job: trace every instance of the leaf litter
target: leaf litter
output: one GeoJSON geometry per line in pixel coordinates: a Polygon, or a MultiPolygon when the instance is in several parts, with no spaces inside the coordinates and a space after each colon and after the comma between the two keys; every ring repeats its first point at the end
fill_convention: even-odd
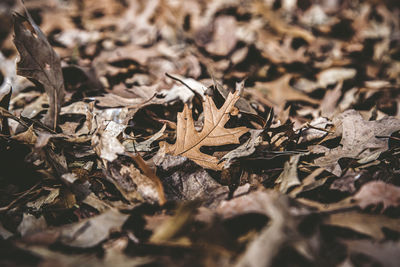
{"type": "Polygon", "coordinates": [[[82,265],[95,266],[189,266],[395,266],[398,261],[400,223],[399,142],[400,134],[399,101],[400,72],[399,53],[400,5],[395,1],[194,1],[59,1],[41,0],[22,3],[7,1],[0,4],[0,218],[0,264],[4,266],[82,265]]]}

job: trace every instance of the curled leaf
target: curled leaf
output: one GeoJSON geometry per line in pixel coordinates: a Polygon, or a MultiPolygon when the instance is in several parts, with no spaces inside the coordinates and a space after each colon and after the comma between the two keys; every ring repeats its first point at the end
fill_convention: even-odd
{"type": "Polygon", "coordinates": [[[63,77],[61,69],[60,59],[49,43],[46,37],[30,16],[26,9],[26,17],[19,14],[14,14],[14,30],[15,34],[14,39],[14,43],[20,55],[20,60],[17,64],[17,74],[34,80],[43,86],[49,98],[49,111],[45,119],[45,124],[55,130],[57,123],[57,119],[65,93],[63,77]]]}

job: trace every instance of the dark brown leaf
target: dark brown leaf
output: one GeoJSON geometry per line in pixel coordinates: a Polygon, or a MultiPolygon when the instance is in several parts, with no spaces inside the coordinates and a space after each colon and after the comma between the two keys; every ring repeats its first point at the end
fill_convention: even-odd
{"type": "Polygon", "coordinates": [[[47,38],[33,20],[26,9],[26,17],[19,14],[14,14],[14,30],[15,34],[14,38],[14,42],[20,54],[20,60],[17,65],[17,73],[22,76],[32,79],[41,84],[44,88],[49,98],[49,111],[45,119],[45,124],[53,129],[55,129],[57,125],[57,121],[63,99],[65,94],[64,87],[63,77],[61,69],[60,59],[47,40],[47,38]]]}

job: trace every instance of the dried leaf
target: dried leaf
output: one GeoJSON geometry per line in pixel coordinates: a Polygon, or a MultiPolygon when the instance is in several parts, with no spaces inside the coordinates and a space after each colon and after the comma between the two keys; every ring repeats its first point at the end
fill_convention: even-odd
{"type": "Polygon", "coordinates": [[[30,202],[28,202],[26,206],[33,210],[34,211],[39,211],[39,210],[42,206],[46,204],[50,204],[54,202],[57,197],[59,196],[60,192],[59,188],[51,189],[52,188],[48,189],[49,193],[50,194],[42,196],[34,201],[30,202]]]}
{"type": "Polygon", "coordinates": [[[183,112],[178,114],[177,135],[176,143],[172,145],[165,142],[160,143],[161,150],[163,150],[167,153],[177,156],[184,156],[192,160],[203,167],[217,170],[221,170],[224,164],[219,162],[218,158],[200,152],[200,148],[203,146],[217,146],[229,144],[239,144],[239,137],[248,131],[247,127],[227,128],[223,128],[229,119],[229,114],[235,110],[234,103],[240,98],[238,90],[234,94],[230,93],[223,106],[218,110],[211,97],[207,96],[204,103],[204,125],[201,132],[197,132],[194,126],[194,122],[190,111],[187,105],[185,105],[183,112]]]}
{"type": "Polygon", "coordinates": [[[214,28],[215,26],[214,32],[213,41],[209,43],[205,46],[206,51],[213,54],[220,56],[224,56],[228,55],[230,51],[234,48],[237,42],[237,37],[235,36],[235,32],[237,28],[236,23],[237,25],[235,18],[231,16],[219,16],[214,22],[214,28]]]}
{"type": "Polygon", "coordinates": [[[340,98],[342,93],[341,91],[343,84],[342,82],[338,82],[334,89],[331,91],[327,91],[322,101],[320,107],[322,117],[326,117],[331,118],[338,106],[337,103],[340,98]]]}
{"type": "Polygon", "coordinates": [[[318,83],[318,85],[324,88],[330,84],[334,84],[341,81],[354,78],[356,74],[356,70],[355,69],[345,68],[332,68],[324,70],[317,75],[318,83]]]}
{"type": "Polygon", "coordinates": [[[259,45],[262,46],[262,55],[267,58],[272,62],[277,64],[284,63],[303,62],[307,62],[307,58],[305,56],[305,49],[301,48],[294,50],[291,46],[292,38],[285,38],[281,43],[280,40],[275,41],[271,40],[266,43],[260,42],[259,45]]]}
{"type": "MultiPolygon", "coordinates": [[[[9,104],[12,92],[12,88],[8,77],[7,80],[0,85],[0,107],[5,109],[8,110],[9,108],[9,104]]],[[[9,134],[9,132],[8,119],[6,118],[0,117],[0,133],[5,134],[9,134]]],[[[2,56],[0,52],[0,61],[2,56]]],[[[0,72],[1,74],[1,70],[0,68],[0,72]]]]}
{"type": "Polygon", "coordinates": [[[222,218],[227,219],[240,215],[250,213],[258,213],[263,214],[267,216],[273,216],[269,212],[268,206],[275,202],[279,194],[272,191],[262,192],[264,191],[256,191],[245,195],[234,198],[234,199],[222,201],[216,209],[217,214],[219,214],[222,218]]]}
{"type": "Polygon", "coordinates": [[[117,123],[111,120],[107,125],[103,132],[102,132],[100,137],[94,136],[92,140],[92,145],[95,146],[96,153],[103,159],[112,162],[118,157],[117,154],[124,154],[125,150],[124,146],[119,142],[117,138],[122,132],[126,126],[117,123]]]}
{"type": "Polygon", "coordinates": [[[371,259],[367,259],[367,263],[372,265],[376,265],[390,267],[398,267],[400,260],[400,243],[391,241],[387,242],[380,243],[367,240],[350,240],[343,242],[347,245],[350,255],[358,255],[363,254],[371,259]],[[374,261],[370,260],[373,259],[374,261]]]}
{"type": "Polygon", "coordinates": [[[60,59],[47,40],[47,39],[43,33],[33,20],[26,9],[26,17],[18,14],[14,15],[14,32],[15,30],[14,42],[20,54],[20,60],[17,65],[17,74],[26,77],[33,79],[41,84],[44,88],[49,98],[49,111],[45,120],[45,124],[55,130],[57,123],[58,116],[65,93],[64,86],[63,77],[61,69],[60,59]]]}
{"type": "Polygon", "coordinates": [[[18,232],[22,235],[20,236],[25,236],[37,232],[41,231],[47,228],[47,224],[45,219],[42,215],[38,218],[37,218],[33,215],[25,213],[24,212],[23,217],[23,218],[19,226],[18,227],[18,232]]]}
{"type": "Polygon", "coordinates": [[[0,237],[4,240],[5,240],[13,236],[13,233],[12,233],[3,227],[3,226],[0,222],[0,237]]]}
{"type": "Polygon", "coordinates": [[[342,209],[353,208],[358,206],[363,209],[369,206],[376,206],[382,203],[383,207],[383,211],[390,207],[398,207],[400,204],[400,188],[390,184],[385,183],[381,181],[372,181],[362,186],[360,190],[352,197],[348,197],[338,202],[328,204],[306,199],[297,199],[302,203],[309,206],[314,207],[321,211],[333,211],[342,209]]]}
{"type": "Polygon", "coordinates": [[[318,117],[309,123],[305,128],[306,129],[302,129],[300,138],[299,142],[301,143],[303,142],[307,142],[321,138],[325,137],[328,133],[328,129],[327,128],[333,124],[328,120],[327,119],[322,117],[318,117]]]}
{"type": "Polygon", "coordinates": [[[168,200],[180,200],[182,201],[200,199],[204,200],[206,206],[214,206],[224,199],[228,197],[229,190],[228,186],[223,186],[215,181],[208,172],[188,159],[183,157],[166,155],[161,164],[159,171],[163,178],[165,193],[168,200]]]}
{"type": "Polygon", "coordinates": [[[130,139],[125,140],[123,143],[124,146],[127,152],[149,152],[153,149],[151,147],[152,143],[159,139],[161,137],[162,137],[166,128],[166,123],[160,130],[148,139],[142,142],[138,143],[134,140],[130,139]]]}
{"type": "Polygon", "coordinates": [[[357,111],[353,110],[348,110],[343,113],[333,120],[333,122],[336,128],[335,136],[339,136],[342,135],[340,146],[330,150],[321,146],[316,146],[311,149],[312,152],[317,153],[325,152],[325,156],[322,157],[315,160],[315,165],[322,167],[336,175],[340,176],[342,172],[338,160],[345,157],[359,159],[365,158],[388,149],[388,139],[376,138],[376,136],[389,136],[394,132],[400,129],[400,120],[394,117],[386,117],[377,121],[365,121],[357,111]]]}
{"type": "Polygon", "coordinates": [[[289,83],[292,77],[292,74],[286,74],[278,79],[270,82],[256,82],[255,88],[264,93],[273,106],[277,106],[279,110],[283,108],[284,104],[288,101],[303,101],[308,102],[314,104],[318,104],[316,103],[320,102],[308,96],[302,92],[293,88],[289,83]]]}
{"type": "Polygon", "coordinates": [[[262,143],[262,139],[260,136],[263,131],[263,129],[259,130],[251,130],[249,131],[251,135],[249,139],[247,141],[237,148],[229,152],[225,155],[223,156],[221,160],[225,160],[224,164],[224,168],[229,168],[232,163],[235,159],[248,156],[254,153],[256,149],[256,147],[262,143]]]}
{"type": "Polygon", "coordinates": [[[27,130],[12,137],[15,140],[31,145],[35,145],[37,140],[37,136],[34,131],[33,129],[33,125],[31,125],[27,130]]]}
{"type": "MultiPolygon", "coordinates": [[[[242,98],[241,98],[235,103],[235,107],[237,107],[238,108],[240,112],[255,115],[257,115],[257,112],[252,107],[246,99],[242,98]]],[[[217,90],[224,98],[225,99],[227,98],[229,94],[229,90],[222,85],[222,84],[215,80],[213,80],[214,84],[214,85],[217,90]]],[[[236,85],[236,90],[241,91],[241,93],[244,89],[244,86],[245,80],[240,81],[242,82],[237,82],[236,85]]]]}
{"type": "MultiPolygon", "coordinates": [[[[159,178],[154,171],[150,168],[139,154],[134,155],[132,154],[131,153],[131,157],[136,163],[145,176],[150,179],[156,189],[158,193],[158,196],[159,204],[162,205],[166,202],[164,191],[162,183],[159,178]]],[[[142,185],[138,184],[138,188],[140,189],[142,185]]]]}
{"type": "Polygon", "coordinates": [[[273,29],[277,32],[282,35],[289,35],[302,38],[308,42],[308,43],[312,43],[316,38],[309,32],[297,26],[289,25],[277,15],[275,13],[273,9],[269,8],[267,2],[261,1],[254,1],[251,5],[251,11],[265,18],[273,29]]]}
{"type": "Polygon", "coordinates": [[[63,226],[59,229],[61,232],[60,240],[63,244],[74,247],[86,248],[95,246],[96,245],[108,237],[111,231],[116,231],[121,228],[124,223],[129,215],[119,213],[118,211],[111,209],[99,215],[70,225],[63,226]]]}
{"type": "Polygon", "coordinates": [[[357,190],[355,186],[355,183],[357,179],[361,176],[361,173],[355,172],[349,169],[346,173],[339,178],[335,179],[330,186],[330,189],[344,192],[355,193],[357,190]]]}
{"type": "Polygon", "coordinates": [[[288,241],[289,232],[294,232],[294,223],[288,211],[288,200],[275,192],[267,192],[257,191],[245,196],[234,199],[230,201],[223,206],[221,205],[224,211],[221,212],[226,216],[233,212],[236,215],[248,212],[258,212],[267,215],[271,220],[268,226],[264,227],[261,231],[247,246],[245,251],[237,260],[235,266],[249,266],[253,267],[262,266],[269,266],[283,244],[288,241]]]}
{"type": "Polygon", "coordinates": [[[358,204],[361,208],[365,208],[371,205],[375,206],[379,204],[383,204],[383,210],[384,210],[390,207],[396,207],[400,205],[400,187],[385,183],[381,181],[372,181],[362,186],[358,193],[354,197],[358,204]]]}
{"type": "Polygon", "coordinates": [[[181,205],[176,212],[174,216],[169,218],[156,228],[153,234],[150,239],[150,242],[155,243],[162,243],[170,241],[175,241],[175,244],[187,245],[188,240],[184,239],[176,240],[179,236],[180,232],[183,230],[185,225],[189,224],[193,220],[197,209],[198,203],[196,202],[188,202],[181,205]]]}
{"type": "Polygon", "coordinates": [[[290,196],[295,197],[300,193],[302,192],[309,191],[320,186],[325,183],[325,181],[329,178],[327,177],[317,180],[315,179],[325,170],[322,168],[318,168],[311,173],[305,178],[302,180],[301,185],[293,189],[289,194],[290,196]]]}
{"type": "Polygon", "coordinates": [[[291,157],[289,161],[285,162],[284,167],[284,169],[281,174],[277,179],[275,183],[280,184],[279,189],[280,192],[284,193],[288,192],[286,191],[293,186],[300,185],[301,183],[298,177],[297,172],[297,166],[301,155],[296,155],[291,157]]]}
{"type": "Polygon", "coordinates": [[[107,163],[107,177],[116,187],[125,199],[133,203],[140,201],[145,201],[153,203],[157,202],[161,204],[165,202],[165,199],[161,185],[155,181],[155,178],[150,178],[140,172],[133,164],[128,165],[122,165],[117,161],[107,163]]]}
{"type": "Polygon", "coordinates": [[[385,234],[382,230],[383,228],[387,228],[395,231],[400,232],[400,223],[399,219],[395,219],[382,215],[375,215],[366,214],[355,212],[347,212],[345,213],[336,213],[330,214],[328,218],[325,221],[326,224],[349,228],[356,231],[373,237],[374,239],[381,240],[385,238],[385,234]]]}

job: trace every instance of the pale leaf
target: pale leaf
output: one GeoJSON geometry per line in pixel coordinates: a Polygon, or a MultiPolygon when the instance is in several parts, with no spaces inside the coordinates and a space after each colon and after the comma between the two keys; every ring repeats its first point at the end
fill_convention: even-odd
{"type": "Polygon", "coordinates": [[[358,204],[361,208],[365,208],[371,205],[377,205],[381,203],[383,204],[383,208],[384,210],[391,206],[396,207],[400,205],[400,187],[394,186],[395,185],[385,183],[381,181],[372,181],[362,186],[358,193],[354,197],[358,204]]]}

